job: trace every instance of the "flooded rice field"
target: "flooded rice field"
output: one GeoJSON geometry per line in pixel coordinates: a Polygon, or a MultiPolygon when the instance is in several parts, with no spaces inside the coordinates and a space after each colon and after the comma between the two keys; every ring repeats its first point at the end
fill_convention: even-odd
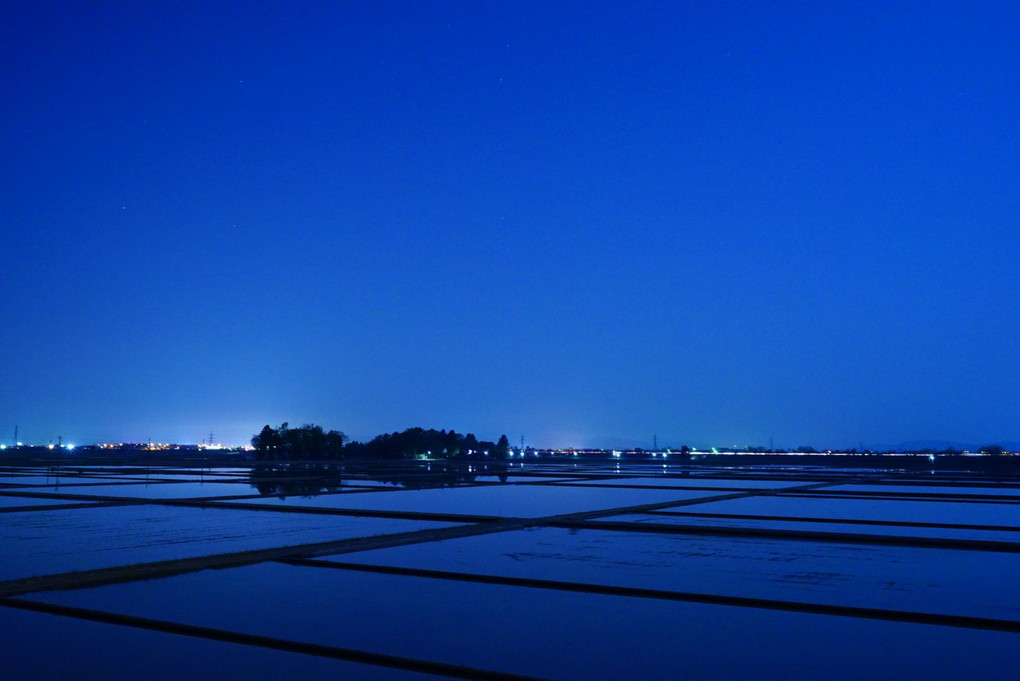
{"type": "Polygon", "coordinates": [[[674,678],[839,679],[1010,675],[1020,635],[1020,480],[981,475],[785,467],[726,468],[638,463],[526,463],[493,468],[434,461],[375,467],[352,464],[295,468],[0,467],[0,638],[7,678],[280,679],[312,675],[372,679],[461,678],[674,678]]]}

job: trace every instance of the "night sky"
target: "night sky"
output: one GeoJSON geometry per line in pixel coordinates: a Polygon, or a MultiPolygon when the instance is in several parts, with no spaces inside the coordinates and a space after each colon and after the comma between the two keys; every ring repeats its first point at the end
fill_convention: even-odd
{"type": "Polygon", "coordinates": [[[386,2],[7,2],[0,5],[0,348],[0,441],[49,442],[159,441],[244,443],[264,424],[316,422],[360,439],[413,426],[444,428],[541,446],[635,446],[698,444],[857,446],[925,438],[988,442],[1020,438],[1020,285],[1020,5],[1013,1],[904,3],[386,2]]]}

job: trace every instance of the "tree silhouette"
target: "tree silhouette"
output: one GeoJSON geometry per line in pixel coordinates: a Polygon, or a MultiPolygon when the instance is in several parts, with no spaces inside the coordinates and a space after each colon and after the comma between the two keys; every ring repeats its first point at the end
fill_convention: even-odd
{"type": "Polygon", "coordinates": [[[324,432],[321,426],[307,424],[298,428],[291,428],[285,421],[279,428],[274,429],[267,425],[250,441],[255,449],[255,459],[263,461],[313,460],[337,459],[341,458],[344,441],[348,439],[342,432],[334,430],[324,432]]]}

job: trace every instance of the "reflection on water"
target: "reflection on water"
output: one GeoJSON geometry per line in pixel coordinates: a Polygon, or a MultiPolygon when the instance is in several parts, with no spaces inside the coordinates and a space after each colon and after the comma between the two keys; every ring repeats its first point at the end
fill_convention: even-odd
{"type": "Polygon", "coordinates": [[[414,462],[398,466],[381,466],[369,464],[352,470],[360,477],[411,489],[440,488],[475,483],[479,476],[498,476],[500,482],[507,482],[507,462],[502,460],[473,463],[458,461],[440,461],[414,462]]]}
{"type": "Polygon", "coordinates": [[[318,463],[314,464],[286,463],[258,463],[249,472],[249,482],[261,495],[285,498],[289,496],[301,496],[308,497],[336,491],[343,485],[343,472],[342,465],[337,463],[318,463]]]}
{"type": "Polygon", "coordinates": [[[138,616],[174,625],[159,632],[83,620],[59,608],[47,615],[0,607],[0,652],[7,678],[103,678],[137,678],[143,665],[177,650],[178,624],[220,629],[160,667],[154,678],[390,677],[385,655],[422,672],[425,662],[549,678],[752,678],[764,681],[792,678],[999,678],[1012,667],[1020,624],[1015,582],[1020,556],[1020,482],[983,476],[859,475],[851,487],[846,474],[826,469],[694,470],[657,463],[492,462],[446,461],[271,463],[219,475],[157,471],[145,484],[129,469],[61,475],[59,494],[40,468],[19,469],[19,481],[43,475],[43,486],[0,489],[0,584],[43,575],[62,588],[20,596],[23,602],[81,607],[109,614],[138,616]],[[363,668],[335,660],[319,668],[320,646],[374,657],[363,668]],[[94,587],[80,571],[105,568],[110,584],[94,587]],[[136,579],[138,563],[155,563],[162,579],[136,579]],[[186,558],[231,567],[187,572],[186,558]],[[240,637],[271,637],[291,647],[278,650],[240,637]],[[82,493],[121,497],[80,505],[82,493]],[[993,541],[922,542],[926,537],[993,541]],[[777,529],[812,530],[812,534],[782,535],[777,529]],[[237,653],[236,640],[248,640],[250,652],[237,653]],[[72,501],[71,507],[46,508],[57,501],[72,501]],[[192,666],[176,664],[191,654],[192,666]]]}
{"type": "Polygon", "coordinates": [[[356,485],[360,482],[371,481],[412,489],[441,488],[476,483],[480,476],[497,478],[501,482],[506,482],[508,464],[504,461],[487,461],[476,463],[445,461],[422,461],[385,464],[366,464],[269,462],[256,464],[250,471],[249,482],[261,495],[285,498],[291,496],[309,497],[340,490],[344,484],[356,485]]]}
{"type": "Polygon", "coordinates": [[[963,678],[1007,678],[1016,658],[1016,634],[878,620],[573,592],[264,563],[254,566],[189,573],[157,581],[133,582],[82,590],[35,593],[31,599],[286,639],[553,679],[659,679],[664,678],[784,680],[789,679],[914,679],[954,681],[963,678]]]}
{"type": "Polygon", "coordinates": [[[114,506],[4,513],[0,518],[0,581],[40,575],[167,560],[177,560],[219,554],[427,529],[445,525],[425,521],[389,518],[343,518],[306,514],[299,515],[261,510],[217,509],[159,505],[114,506]]]}

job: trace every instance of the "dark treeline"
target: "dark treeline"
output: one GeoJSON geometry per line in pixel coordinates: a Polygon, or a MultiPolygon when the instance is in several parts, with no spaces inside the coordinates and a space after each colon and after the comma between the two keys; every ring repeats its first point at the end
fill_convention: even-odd
{"type": "Polygon", "coordinates": [[[423,457],[441,459],[458,459],[491,457],[496,458],[506,458],[509,450],[509,444],[506,435],[501,436],[498,442],[480,441],[472,434],[461,435],[452,430],[424,429],[417,427],[400,432],[379,435],[367,443],[352,442],[344,448],[344,456],[350,458],[380,459],[403,459],[423,457]]]}
{"type": "Polygon", "coordinates": [[[343,459],[406,459],[421,458],[444,459],[482,459],[486,458],[505,459],[509,451],[509,443],[506,435],[502,435],[498,442],[480,441],[472,434],[463,435],[451,430],[439,430],[416,427],[400,432],[379,435],[368,442],[347,442],[348,438],[340,431],[332,430],[325,432],[321,426],[309,424],[292,429],[285,422],[277,429],[267,425],[251,439],[257,461],[330,460],[343,459]]]}
{"type": "Polygon", "coordinates": [[[331,430],[325,433],[321,426],[309,424],[291,429],[285,421],[280,427],[275,429],[267,424],[261,431],[252,438],[251,443],[255,450],[255,459],[261,461],[324,460],[341,458],[343,451],[343,444],[348,439],[341,431],[331,430]]]}

